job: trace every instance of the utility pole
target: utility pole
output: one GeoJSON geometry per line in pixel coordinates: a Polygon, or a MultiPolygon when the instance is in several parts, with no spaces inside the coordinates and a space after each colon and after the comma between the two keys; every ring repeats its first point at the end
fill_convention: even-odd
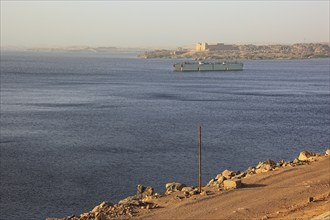
{"type": "Polygon", "coordinates": [[[201,193],[202,189],[202,155],[201,148],[202,144],[201,137],[201,126],[199,126],[198,133],[198,137],[199,153],[199,193],[201,193]]]}

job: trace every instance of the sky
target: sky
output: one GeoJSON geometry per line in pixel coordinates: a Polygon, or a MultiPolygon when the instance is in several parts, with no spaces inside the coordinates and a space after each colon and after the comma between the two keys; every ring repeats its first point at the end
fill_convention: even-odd
{"type": "Polygon", "coordinates": [[[49,47],[82,46],[151,47],[174,47],[192,45],[198,42],[237,44],[275,44],[280,43],[284,44],[318,42],[329,42],[329,0],[320,1],[314,0],[306,1],[247,1],[138,1],[89,1],[83,0],[63,1],[1,0],[1,47],[49,47]]]}

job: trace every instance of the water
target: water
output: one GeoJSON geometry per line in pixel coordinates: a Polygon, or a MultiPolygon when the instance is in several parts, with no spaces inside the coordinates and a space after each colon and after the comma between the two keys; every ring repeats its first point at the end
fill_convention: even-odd
{"type": "Polygon", "coordinates": [[[88,211],[104,200],[114,202],[136,193],[136,184],[152,185],[158,192],[164,192],[166,182],[176,181],[197,186],[197,134],[198,126],[202,125],[203,151],[203,174],[204,184],[223,169],[243,170],[259,161],[269,159],[278,160],[295,158],[301,150],[323,152],[330,147],[330,126],[329,59],[261,61],[245,61],[245,70],[241,72],[173,73],[170,66],[178,60],[148,60],[136,59],[134,54],[42,53],[1,52],[1,219],[43,219],[47,217],[62,217],[88,211]]]}

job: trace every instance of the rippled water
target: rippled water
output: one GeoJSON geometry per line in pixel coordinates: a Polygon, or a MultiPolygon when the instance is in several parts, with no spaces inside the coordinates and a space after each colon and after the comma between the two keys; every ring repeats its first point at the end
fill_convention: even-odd
{"type": "Polygon", "coordinates": [[[330,126],[329,59],[260,61],[244,61],[245,70],[240,72],[173,73],[170,66],[179,60],[152,60],[136,59],[134,54],[33,53],[1,52],[1,219],[42,219],[48,217],[61,217],[90,210],[102,201],[115,202],[124,197],[135,194],[137,184],[152,185],[158,192],[164,192],[164,184],[173,180],[191,185],[197,185],[197,128],[202,125],[203,153],[203,178],[205,183],[223,169],[243,170],[261,160],[294,159],[302,149],[321,152],[330,147],[330,126]]]}

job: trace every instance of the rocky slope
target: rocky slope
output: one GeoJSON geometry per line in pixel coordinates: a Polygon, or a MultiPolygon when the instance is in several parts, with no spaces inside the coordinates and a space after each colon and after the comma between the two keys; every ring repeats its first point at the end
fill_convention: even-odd
{"type": "Polygon", "coordinates": [[[294,161],[283,161],[275,162],[271,160],[260,162],[255,166],[250,167],[245,171],[235,171],[225,170],[209,181],[207,185],[203,187],[201,193],[195,185],[189,187],[181,183],[166,183],[164,194],[154,193],[153,187],[137,186],[137,194],[122,200],[117,204],[103,202],[94,208],[90,212],[58,219],[50,217],[46,220],[80,220],[95,219],[99,220],[137,218],[150,219],[178,219],[223,218],[227,219],[248,218],[257,218],[261,219],[274,218],[310,218],[322,214],[329,217],[325,212],[330,210],[330,148],[325,155],[302,151],[294,161]]]}

